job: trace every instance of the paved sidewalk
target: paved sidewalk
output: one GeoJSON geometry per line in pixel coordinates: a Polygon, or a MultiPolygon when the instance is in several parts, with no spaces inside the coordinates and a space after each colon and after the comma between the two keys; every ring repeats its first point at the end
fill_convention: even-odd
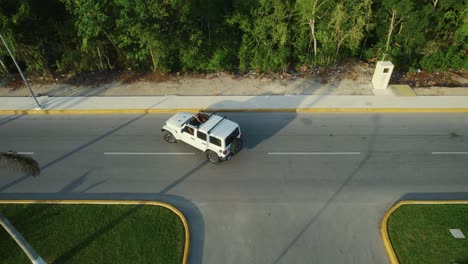
{"type": "Polygon", "coordinates": [[[0,97],[0,113],[20,114],[33,113],[51,113],[56,110],[65,113],[84,113],[88,111],[112,113],[139,112],[160,112],[209,110],[226,111],[230,110],[239,111],[302,111],[319,112],[352,111],[356,112],[360,111],[389,112],[393,111],[402,112],[406,111],[423,112],[468,112],[468,96],[423,96],[401,97],[390,95],[380,95],[370,96],[360,95],[356,96],[312,95],[286,95],[282,96],[135,96],[113,97],[37,97],[44,111],[37,111],[35,101],[30,97],[0,97]]]}
{"type": "MultiPolygon", "coordinates": [[[[122,113],[196,111],[201,110],[224,111],[294,111],[327,112],[347,111],[356,112],[376,111],[389,112],[468,112],[468,92],[455,95],[446,91],[440,96],[418,96],[411,87],[404,85],[393,85],[384,91],[375,91],[369,81],[371,77],[368,71],[356,80],[336,79],[328,83],[321,83],[314,79],[298,78],[271,81],[267,78],[242,78],[238,80],[225,75],[212,79],[200,79],[192,78],[160,82],[112,83],[95,86],[73,86],[64,84],[32,86],[42,107],[40,110],[24,86],[16,90],[0,89],[0,113],[6,114],[101,113],[122,113]]],[[[464,91],[468,88],[458,88],[464,91]]]]}

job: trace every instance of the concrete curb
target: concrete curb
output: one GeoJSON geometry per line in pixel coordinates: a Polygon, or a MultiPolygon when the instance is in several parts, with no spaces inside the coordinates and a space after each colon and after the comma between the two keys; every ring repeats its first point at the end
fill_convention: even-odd
{"type": "Polygon", "coordinates": [[[208,112],[285,112],[308,113],[468,113],[468,108],[235,108],[212,109],[210,108],[205,109],[191,108],[174,108],[172,109],[100,109],[78,110],[0,110],[0,114],[9,115],[56,115],[65,114],[69,115],[104,114],[139,114],[189,112],[207,111],[208,112]]]}
{"type": "Polygon", "coordinates": [[[185,217],[178,209],[171,205],[163,202],[153,201],[131,200],[0,200],[0,204],[112,204],[135,205],[147,205],[160,206],[170,210],[176,214],[179,217],[183,224],[185,233],[185,241],[183,257],[181,264],[187,264],[190,244],[190,235],[189,230],[188,223],[185,217]]]}
{"type": "Polygon", "coordinates": [[[381,233],[385,248],[392,264],[399,264],[399,262],[395,252],[390,241],[387,224],[390,217],[393,212],[397,210],[400,206],[405,205],[418,205],[427,204],[431,205],[438,204],[468,204],[468,200],[403,200],[405,201],[400,201],[391,207],[384,216],[381,223],[381,233]]]}

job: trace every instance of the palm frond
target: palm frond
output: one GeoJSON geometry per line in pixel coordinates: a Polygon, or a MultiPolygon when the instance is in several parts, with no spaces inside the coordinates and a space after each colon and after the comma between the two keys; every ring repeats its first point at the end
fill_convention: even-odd
{"type": "Polygon", "coordinates": [[[7,152],[0,152],[0,166],[5,166],[13,171],[20,171],[29,174],[33,176],[38,176],[40,173],[40,167],[37,161],[31,157],[24,155],[11,151],[7,152]]]}

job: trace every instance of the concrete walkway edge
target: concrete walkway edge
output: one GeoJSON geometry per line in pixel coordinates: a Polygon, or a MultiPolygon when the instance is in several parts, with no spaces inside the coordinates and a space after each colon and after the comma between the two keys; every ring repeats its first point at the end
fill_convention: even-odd
{"type": "Polygon", "coordinates": [[[350,96],[287,95],[283,96],[137,96],[113,97],[109,96],[103,97],[38,97],[43,109],[37,109],[33,99],[29,97],[0,97],[0,114],[96,114],[129,113],[133,114],[142,113],[165,113],[183,111],[194,112],[201,110],[218,111],[242,111],[271,112],[468,112],[468,96],[429,96],[399,97],[391,95],[373,96],[350,96]]]}

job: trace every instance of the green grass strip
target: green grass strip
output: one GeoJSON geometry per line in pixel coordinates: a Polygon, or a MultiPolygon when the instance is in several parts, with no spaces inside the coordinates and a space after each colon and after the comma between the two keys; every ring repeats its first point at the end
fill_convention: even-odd
{"type": "MultiPolygon", "coordinates": [[[[21,233],[44,260],[48,263],[143,263],[180,264],[182,261],[185,237],[183,224],[178,216],[168,209],[161,206],[141,205],[59,204],[0,204],[0,210],[21,233]]],[[[4,229],[0,227],[0,263],[7,264],[30,263],[26,256],[4,229]]]]}
{"type": "Polygon", "coordinates": [[[388,221],[388,227],[389,237],[400,264],[425,263],[450,264],[454,263],[463,264],[468,264],[468,239],[455,239],[451,234],[449,229],[459,229],[463,232],[465,236],[468,236],[468,205],[455,205],[457,204],[441,205],[403,205],[393,212],[388,221]]]}

